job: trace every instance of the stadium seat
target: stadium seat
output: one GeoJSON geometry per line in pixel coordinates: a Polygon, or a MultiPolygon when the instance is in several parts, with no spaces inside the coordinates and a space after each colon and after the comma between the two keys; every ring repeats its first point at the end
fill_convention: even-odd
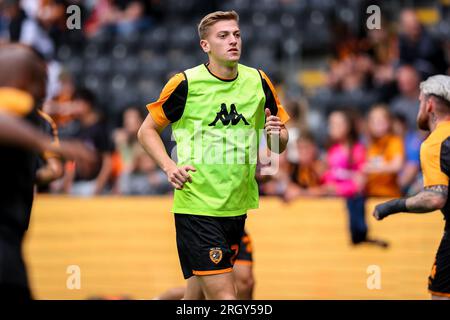
{"type": "Polygon", "coordinates": [[[72,46],[70,46],[66,44],[62,44],[57,50],[56,57],[59,61],[64,62],[65,62],[69,61],[72,57],[74,53],[71,47],[72,46]]]}
{"type": "Polygon", "coordinates": [[[131,80],[131,79],[136,78],[136,77],[139,72],[139,58],[134,55],[130,55],[132,56],[127,56],[127,58],[122,60],[123,59],[113,59],[112,62],[112,69],[116,74],[120,74],[131,80]]]}
{"type": "Polygon", "coordinates": [[[169,37],[167,28],[160,26],[156,27],[156,28],[149,31],[142,37],[141,41],[141,49],[142,47],[146,48],[150,48],[158,52],[164,52],[167,47],[167,41],[168,37],[169,37]]]}

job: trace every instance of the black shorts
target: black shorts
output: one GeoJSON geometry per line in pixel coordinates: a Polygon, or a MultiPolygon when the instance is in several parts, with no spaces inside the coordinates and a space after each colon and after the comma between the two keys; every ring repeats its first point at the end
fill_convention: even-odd
{"type": "Polygon", "coordinates": [[[240,242],[238,255],[237,255],[235,264],[247,265],[251,265],[253,261],[253,254],[252,256],[253,251],[253,247],[251,238],[244,229],[244,233],[242,237],[240,242]]]}
{"type": "MultiPolygon", "coordinates": [[[[26,297],[26,292],[29,292],[29,287],[26,267],[22,255],[23,232],[16,230],[12,227],[6,226],[0,224],[0,299],[4,296],[7,289],[11,289],[12,295],[19,297],[21,292],[24,292],[26,297]]],[[[0,209],[0,214],[2,213],[0,209]]]]}
{"type": "Polygon", "coordinates": [[[187,279],[194,275],[211,275],[231,272],[239,250],[239,244],[243,234],[244,230],[246,215],[234,217],[214,217],[175,213],[175,219],[177,246],[182,271],[185,279],[187,279]]]}
{"type": "Polygon", "coordinates": [[[428,289],[431,294],[438,296],[450,297],[450,231],[445,231],[437,252],[435,262],[432,269],[431,274],[429,277],[429,284],[428,289]]]}

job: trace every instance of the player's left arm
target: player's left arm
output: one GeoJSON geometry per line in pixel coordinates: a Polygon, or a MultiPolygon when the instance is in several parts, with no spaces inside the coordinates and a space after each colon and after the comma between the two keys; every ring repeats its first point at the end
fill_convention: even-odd
{"type": "Polygon", "coordinates": [[[401,199],[394,199],[380,204],[376,206],[373,215],[377,220],[381,220],[389,215],[401,212],[412,213],[429,213],[443,208],[447,202],[448,192],[448,186],[444,185],[425,186],[423,190],[414,196],[401,199]]]}
{"type": "Polygon", "coordinates": [[[26,121],[22,119],[2,112],[0,107],[0,145],[9,145],[21,147],[25,149],[41,153],[47,151],[55,153],[64,158],[71,159],[76,159],[89,163],[93,163],[95,159],[93,154],[79,142],[75,141],[67,142],[63,142],[58,146],[52,144],[52,138],[43,133],[30,124],[26,121]]]}
{"type": "Polygon", "coordinates": [[[288,141],[289,137],[288,132],[284,124],[278,116],[274,116],[270,114],[270,111],[267,107],[265,110],[266,117],[265,130],[266,128],[268,146],[271,151],[278,153],[282,153],[286,148],[288,141]]]}
{"type": "Polygon", "coordinates": [[[289,116],[279,101],[276,91],[272,83],[266,74],[261,70],[259,70],[261,78],[263,90],[265,95],[265,103],[264,110],[266,119],[265,128],[267,135],[268,148],[273,152],[278,153],[282,153],[286,148],[289,138],[288,132],[284,124],[291,118],[289,116]]]}

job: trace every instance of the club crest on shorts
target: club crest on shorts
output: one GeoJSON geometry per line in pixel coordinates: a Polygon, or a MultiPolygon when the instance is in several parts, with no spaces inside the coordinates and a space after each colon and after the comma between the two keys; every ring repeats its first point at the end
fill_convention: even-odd
{"type": "Polygon", "coordinates": [[[209,254],[210,258],[213,263],[217,264],[222,260],[222,256],[223,256],[221,248],[211,248],[209,254]]]}

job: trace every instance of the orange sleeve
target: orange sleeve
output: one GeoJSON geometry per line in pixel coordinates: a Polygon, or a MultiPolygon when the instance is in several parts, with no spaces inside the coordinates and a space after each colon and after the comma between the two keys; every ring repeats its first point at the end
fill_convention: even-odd
{"type": "Polygon", "coordinates": [[[449,177],[441,170],[440,160],[441,154],[441,143],[437,142],[429,142],[425,141],[421,146],[420,153],[420,158],[423,176],[424,187],[435,185],[448,185],[449,181],[449,177]]]}
{"type": "Polygon", "coordinates": [[[34,104],[34,100],[32,96],[26,92],[15,88],[5,87],[0,87],[0,112],[5,112],[12,115],[21,117],[25,116],[32,111],[34,104]]]}
{"type": "Polygon", "coordinates": [[[261,76],[266,82],[267,83],[272,94],[278,109],[276,116],[278,116],[284,125],[290,118],[288,114],[280,102],[275,89],[272,83],[266,74],[261,70],[259,70],[261,76]]]}
{"type": "Polygon", "coordinates": [[[149,104],[146,106],[153,119],[158,126],[163,127],[167,126],[171,122],[164,111],[163,107],[180,83],[186,79],[183,73],[178,73],[172,77],[164,87],[157,101],[149,104]]]}

